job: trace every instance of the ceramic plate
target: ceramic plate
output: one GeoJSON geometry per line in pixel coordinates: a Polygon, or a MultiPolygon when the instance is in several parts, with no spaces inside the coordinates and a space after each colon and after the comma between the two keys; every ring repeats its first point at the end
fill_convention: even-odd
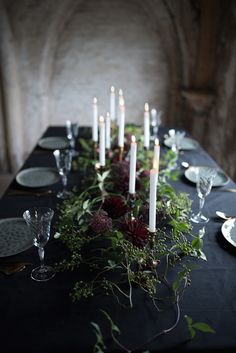
{"type": "Polygon", "coordinates": [[[230,219],[226,221],[225,221],[222,226],[221,229],[223,235],[226,240],[234,246],[236,247],[236,219],[230,219]]]}
{"type": "Polygon", "coordinates": [[[0,219],[0,257],[11,256],[22,252],[28,249],[33,246],[33,240],[27,225],[23,218],[9,218],[5,219],[0,219]]]}
{"type": "Polygon", "coordinates": [[[62,137],[47,137],[39,140],[38,144],[41,148],[46,149],[52,150],[59,149],[64,149],[69,147],[69,143],[67,139],[68,138],[62,137]]]}
{"type": "Polygon", "coordinates": [[[43,168],[45,167],[39,168],[33,168],[25,169],[19,172],[16,177],[16,181],[21,185],[27,187],[35,188],[48,186],[53,184],[59,181],[60,177],[57,170],[53,168],[43,168]]]}
{"type": "MultiPolygon", "coordinates": [[[[201,168],[201,173],[205,174],[204,173],[204,169],[209,170],[209,167],[203,166],[190,166],[185,172],[185,177],[190,181],[194,183],[196,183],[196,170],[197,168],[201,168]]],[[[216,175],[213,181],[213,187],[223,186],[227,184],[229,182],[229,178],[221,171],[220,170],[216,170],[216,175]]],[[[215,169],[214,167],[213,169],[215,169]]]]}
{"type": "MultiPolygon", "coordinates": [[[[184,137],[181,142],[180,145],[180,149],[183,150],[192,150],[197,149],[199,145],[198,142],[190,138],[184,137]]],[[[164,143],[167,147],[171,148],[172,144],[172,140],[169,136],[168,138],[164,140],[164,143]]]]}

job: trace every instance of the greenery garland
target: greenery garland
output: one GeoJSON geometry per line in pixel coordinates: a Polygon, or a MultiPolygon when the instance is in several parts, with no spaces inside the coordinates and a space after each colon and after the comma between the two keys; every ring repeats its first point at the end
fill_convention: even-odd
{"type": "MultiPolygon", "coordinates": [[[[202,249],[202,238],[204,234],[193,235],[189,217],[191,202],[187,194],[174,190],[167,180],[177,178],[177,173],[173,169],[176,156],[172,151],[168,151],[161,161],[161,168],[158,187],[157,218],[157,230],[155,234],[148,234],[148,196],[149,178],[148,171],[152,163],[153,152],[142,149],[142,137],[140,128],[129,125],[126,129],[126,136],[127,146],[123,161],[119,162],[117,157],[116,138],[113,138],[113,147],[105,171],[95,170],[93,157],[93,145],[88,141],[80,138],[81,152],[75,166],[87,175],[84,182],[82,191],[78,192],[70,199],[64,202],[60,207],[60,214],[58,227],[61,240],[69,250],[69,256],[58,264],[58,270],[76,270],[82,265],[87,267],[92,274],[87,281],[77,281],[71,294],[74,301],[91,296],[102,291],[107,295],[113,295],[121,306],[133,308],[134,288],[138,288],[145,293],[157,311],[163,310],[163,305],[171,305],[175,309],[176,315],[175,322],[170,327],[158,332],[147,341],[145,345],[149,343],[161,335],[169,332],[175,328],[178,323],[180,315],[179,301],[190,282],[190,276],[195,261],[200,258],[206,259],[202,249]],[[130,198],[127,192],[128,165],[127,158],[131,133],[136,135],[139,141],[137,183],[138,188],[135,198],[130,198]],[[160,287],[166,287],[166,296],[162,296],[160,287]]],[[[111,325],[111,335],[113,339],[120,348],[128,352],[142,348],[141,346],[130,349],[124,346],[117,338],[120,330],[113,322],[108,313],[103,312],[111,325]]],[[[191,318],[186,317],[191,336],[195,336],[195,329],[207,332],[214,332],[209,326],[203,323],[193,323],[191,318]]],[[[97,340],[93,351],[100,352],[104,351],[105,347],[99,325],[92,322],[97,340]]]]}

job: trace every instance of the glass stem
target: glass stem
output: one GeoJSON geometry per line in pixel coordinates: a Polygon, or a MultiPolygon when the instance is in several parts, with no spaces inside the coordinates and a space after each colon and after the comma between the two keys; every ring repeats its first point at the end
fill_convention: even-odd
{"type": "Polygon", "coordinates": [[[204,206],[205,202],[205,198],[203,197],[201,198],[199,198],[199,210],[198,215],[201,215],[202,214],[202,210],[204,206]]]}
{"type": "Polygon", "coordinates": [[[62,177],[63,190],[66,190],[67,184],[67,175],[64,174],[62,177]]]}
{"type": "Polygon", "coordinates": [[[44,248],[43,247],[39,247],[38,250],[39,257],[40,259],[40,264],[41,262],[40,267],[43,268],[44,266],[44,248]]]}

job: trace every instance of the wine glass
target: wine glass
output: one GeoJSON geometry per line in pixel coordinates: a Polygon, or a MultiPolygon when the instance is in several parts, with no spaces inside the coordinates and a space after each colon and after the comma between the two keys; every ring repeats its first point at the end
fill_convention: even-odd
{"type": "Polygon", "coordinates": [[[78,135],[78,131],[79,127],[78,123],[73,123],[69,120],[66,121],[66,126],[67,138],[69,141],[72,152],[72,157],[74,157],[78,156],[79,152],[75,150],[76,143],[76,139],[78,135]]]}
{"type": "Polygon", "coordinates": [[[55,270],[50,266],[44,266],[44,248],[49,239],[50,234],[51,221],[55,212],[50,208],[44,207],[35,207],[27,210],[23,213],[23,217],[27,224],[33,237],[33,244],[38,248],[38,252],[41,264],[40,266],[32,270],[31,274],[31,278],[36,281],[47,281],[55,276],[55,270]]]}
{"type": "Polygon", "coordinates": [[[158,111],[155,109],[151,109],[151,139],[154,140],[158,135],[158,131],[161,124],[161,117],[163,113],[162,111],[158,111]]]}
{"type": "Polygon", "coordinates": [[[67,190],[67,177],[69,173],[71,168],[72,158],[72,151],[70,150],[55,150],[53,153],[55,158],[58,171],[62,178],[63,190],[58,192],[57,195],[58,198],[65,199],[71,196],[72,194],[71,192],[67,190]]]}
{"type": "Polygon", "coordinates": [[[200,223],[204,224],[208,222],[209,218],[202,213],[202,210],[204,206],[205,202],[205,198],[209,195],[212,188],[213,182],[216,175],[216,171],[215,169],[206,167],[207,168],[196,168],[196,184],[197,192],[199,200],[199,209],[197,213],[196,214],[192,214],[191,219],[192,222],[196,223],[200,223]]]}

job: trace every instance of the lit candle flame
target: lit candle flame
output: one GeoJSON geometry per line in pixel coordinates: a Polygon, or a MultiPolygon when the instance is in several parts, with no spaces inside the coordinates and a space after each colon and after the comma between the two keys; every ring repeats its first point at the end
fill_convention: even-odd
{"type": "Polygon", "coordinates": [[[131,138],[131,142],[134,143],[136,142],[136,139],[134,135],[132,135],[131,138]]]}
{"type": "Polygon", "coordinates": [[[106,114],[107,119],[108,118],[110,117],[110,113],[108,111],[106,114]]]}
{"type": "Polygon", "coordinates": [[[145,103],[144,108],[145,112],[149,112],[149,107],[148,103],[145,103]]]}
{"type": "Polygon", "coordinates": [[[97,104],[97,98],[95,96],[93,99],[93,103],[96,104],[97,104]]]}
{"type": "Polygon", "coordinates": [[[105,117],[101,116],[99,118],[99,123],[104,123],[104,118],[105,117]]]}
{"type": "Polygon", "coordinates": [[[159,139],[157,137],[155,140],[155,146],[159,146],[159,139]]]}
{"type": "Polygon", "coordinates": [[[119,96],[123,96],[123,90],[121,89],[119,89],[119,96]]]}
{"type": "Polygon", "coordinates": [[[113,93],[115,92],[115,87],[113,86],[112,85],[110,90],[112,94],[113,93]]]}

